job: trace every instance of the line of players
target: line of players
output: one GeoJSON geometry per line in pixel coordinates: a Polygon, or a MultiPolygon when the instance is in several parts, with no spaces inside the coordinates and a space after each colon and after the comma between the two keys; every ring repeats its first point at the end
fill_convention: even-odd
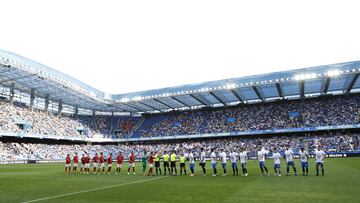
{"type": "MultiPolygon", "coordinates": [[[[144,151],[141,158],[143,176],[149,175],[151,176],[155,175],[153,168],[154,166],[155,168],[156,175],[168,174],[171,175],[178,175],[177,170],[176,163],[178,159],[180,163],[180,175],[187,173],[185,163],[188,159],[190,164],[190,176],[194,176],[195,168],[195,161],[193,151],[189,149],[187,156],[182,152],[180,156],[176,155],[175,150],[172,150],[170,156],[165,150],[160,156],[160,153],[151,152],[148,156],[146,151],[144,151]],[[163,161],[163,174],[161,169],[160,162],[161,158],[163,161]],[[145,171],[148,164],[149,170],[145,171]]],[[[242,176],[247,176],[248,174],[247,168],[248,152],[242,148],[239,154],[233,150],[229,153],[229,157],[232,169],[233,175],[238,177],[238,160],[240,160],[242,171],[242,176]]],[[[93,174],[105,174],[105,162],[107,162],[107,174],[111,174],[112,164],[112,156],[110,153],[106,160],[101,152],[99,157],[97,153],[92,159],[93,163],[93,174]]],[[[257,156],[261,172],[263,176],[269,176],[269,171],[265,165],[266,156],[269,152],[268,150],[258,147],[257,156]]],[[[290,175],[290,168],[292,168],[296,176],[298,175],[294,160],[294,153],[288,146],[285,151],[286,169],[286,174],[290,175]]],[[[315,156],[316,176],[319,176],[319,168],[321,168],[322,176],[324,176],[324,164],[325,152],[318,147],[314,153],[315,156]]],[[[309,173],[308,166],[309,153],[302,148],[301,147],[299,154],[302,171],[302,175],[306,177],[309,173]]],[[[274,167],[275,176],[281,176],[281,156],[279,151],[275,147],[272,152],[272,157],[274,161],[273,169],[274,167]]],[[[66,158],[65,173],[68,174],[72,173],[77,174],[78,163],[80,163],[76,152],[73,161],[73,168],[71,169],[71,159],[69,153],[66,158]]],[[[83,154],[81,158],[80,174],[90,174],[90,158],[88,154],[83,154]]],[[[135,156],[134,152],[131,152],[128,158],[129,165],[127,171],[128,176],[132,171],[132,175],[136,175],[135,168],[135,156]]],[[[222,148],[219,156],[223,172],[223,176],[227,176],[227,170],[226,166],[227,158],[227,154],[222,148]]],[[[213,176],[217,176],[217,157],[215,149],[211,149],[210,156],[213,172],[213,176]]],[[[199,163],[203,173],[203,176],[206,176],[206,152],[202,147],[199,163]]],[[[116,158],[116,162],[117,166],[115,174],[120,176],[124,158],[122,152],[119,152],[116,158]]]]}

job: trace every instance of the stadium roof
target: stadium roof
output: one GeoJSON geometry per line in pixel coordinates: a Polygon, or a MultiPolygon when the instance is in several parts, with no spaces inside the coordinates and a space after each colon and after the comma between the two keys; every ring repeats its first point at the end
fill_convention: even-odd
{"type": "Polygon", "coordinates": [[[33,92],[36,97],[44,98],[48,97],[50,100],[81,108],[104,112],[130,112],[134,113],[145,112],[164,112],[174,110],[178,110],[193,109],[201,107],[210,107],[235,105],[241,103],[270,102],[275,100],[288,99],[298,99],[312,97],[316,97],[321,95],[346,94],[360,92],[360,61],[356,61],[343,63],[320,66],[273,73],[235,78],[187,85],[131,93],[114,95],[110,95],[100,91],[86,84],[56,70],[31,60],[7,51],[0,50],[0,85],[8,87],[14,85],[14,89],[29,93],[33,92]]]}

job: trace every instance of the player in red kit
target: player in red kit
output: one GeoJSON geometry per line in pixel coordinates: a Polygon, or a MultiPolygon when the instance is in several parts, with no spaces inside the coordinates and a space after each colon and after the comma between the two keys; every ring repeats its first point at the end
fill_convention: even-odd
{"type": "Polygon", "coordinates": [[[131,151],[131,153],[129,157],[129,162],[128,173],[129,176],[130,172],[131,167],[133,171],[133,175],[136,175],[135,170],[135,155],[133,151],[131,151]]]}
{"type": "Polygon", "coordinates": [[[148,157],[149,167],[148,175],[154,176],[153,171],[153,165],[155,156],[154,158],[154,152],[151,152],[150,156],[148,157]]]}
{"type": "Polygon", "coordinates": [[[111,153],[110,153],[107,159],[108,167],[108,175],[110,175],[110,173],[112,166],[112,157],[111,153]]]}
{"type": "Polygon", "coordinates": [[[78,157],[76,152],[75,155],[73,158],[73,173],[76,174],[77,174],[78,161],[78,157]]]}
{"type": "Polygon", "coordinates": [[[116,175],[119,174],[120,175],[121,174],[121,170],[123,161],[123,157],[122,152],[119,152],[118,156],[117,157],[117,170],[116,175]]]}
{"type": "Polygon", "coordinates": [[[84,168],[85,166],[85,156],[86,155],[82,154],[81,161],[80,170],[80,174],[82,174],[83,173],[83,169],[84,171],[84,175],[85,173],[85,169],[84,168]]]}
{"type": "MultiPolygon", "coordinates": [[[[100,154],[100,166],[102,174],[105,174],[105,162],[104,157],[102,151],[100,154]]],[[[99,168],[99,173],[97,174],[100,174],[100,170],[99,168]]]]}
{"type": "Polygon", "coordinates": [[[93,174],[95,175],[97,173],[97,169],[99,165],[98,162],[99,164],[99,158],[97,153],[95,153],[95,156],[93,158],[93,174]]]}
{"type": "Polygon", "coordinates": [[[86,154],[85,161],[85,170],[84,174],[85,173],[85,171],[88,176],[90,172],[90,158],[88,154],[86,154]]]}
{"type": "Polygon", "coordinates": [[[69,154],[67,154],[66,159],[65,169],[65,173],[68,174],[70,173],[71,168],[70,163],[71,165],[71,159],[69,154]]]}

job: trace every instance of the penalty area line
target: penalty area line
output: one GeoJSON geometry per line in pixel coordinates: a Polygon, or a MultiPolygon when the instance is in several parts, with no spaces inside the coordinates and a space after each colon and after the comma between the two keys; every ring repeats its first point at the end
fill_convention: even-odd
{"type": "Polygon", "coordinates": [[[43,201],[57,198],[62,197],[70,196],[79,194],[84,193],[96,191],[102,190],[110,188],[119,187],[133,184],[146,182],[150,181],[157,180],[169,177],[170,176],[164,176],[162,177],[149,179],[136,181],[130,182],[114,185],[106,186],[98,188],[91,189],[79,191],[77,192],[67,193],[59,195],[52,196],[46,197],[41,198],[27,201],[21,202],[23,203],[27,203],[43,201]]]}

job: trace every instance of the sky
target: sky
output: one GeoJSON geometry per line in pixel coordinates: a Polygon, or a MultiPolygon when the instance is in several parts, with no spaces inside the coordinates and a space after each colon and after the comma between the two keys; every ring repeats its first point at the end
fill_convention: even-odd
{"type": "Polygon", "coordinates": [[[350,61],[360,60],[360,11],[360,1],[306,0],[297,1],[281,0],[222,1],[206,0],[184,0],[180,1],[162,0],[135,0],[131,1],[109,0],[30,0],[0,0],[1,9],[0,16],[0,49],[11,51],[61,71],[107,93],[123,93],[174,86],[292,69],[350,61]]]}

